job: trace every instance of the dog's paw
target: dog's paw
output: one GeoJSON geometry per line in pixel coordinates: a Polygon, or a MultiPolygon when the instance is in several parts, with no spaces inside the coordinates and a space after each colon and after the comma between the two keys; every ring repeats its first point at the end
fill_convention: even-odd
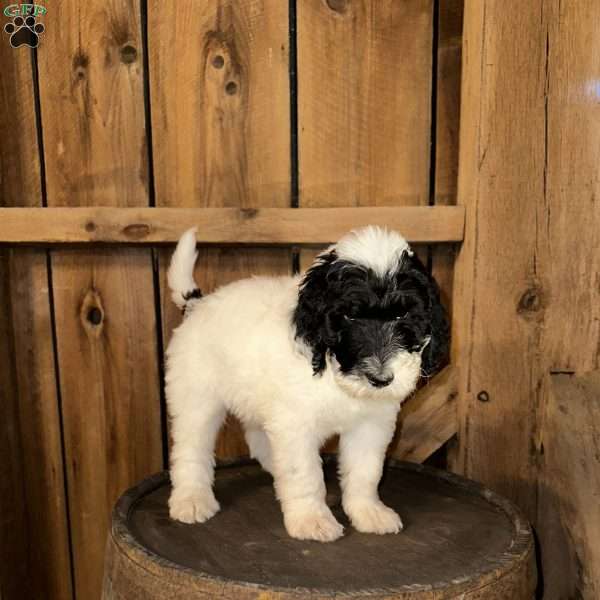
{"type": "Polygon", "coordinates": [[[216,514],[220,508],[219,504],[215,498],[212,490],[208,490],[196,488],[182,488],[173,491],[169,499],[169,513],[171,518],[186,523],[200,523],[206,521],[216,514]]]}
{"type": "Polygon", "coordinates": [[[330,542],[340,538],[343,534],[343,527],[335,518],[328,508],[324,507],[313,511],[294,511],[292,514],[286,515],[284,519],[287,532],[291,537],[302,540],[313,540],[323,542],[330,542]]]}
{"type": "Polygon", "coordinates": [[[363,533],[387,534],[392,533],[399,533],[403,528],[402,522],[398,514],[392,509],[388,507],[378,500],[370,500],[355,502],[347,507],[346,511],[355,529],[363,533]]]}

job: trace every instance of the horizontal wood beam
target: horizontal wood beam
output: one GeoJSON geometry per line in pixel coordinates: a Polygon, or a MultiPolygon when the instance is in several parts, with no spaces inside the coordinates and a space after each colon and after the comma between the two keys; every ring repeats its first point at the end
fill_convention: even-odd
{"type": "Polygon", "coordinates": [[[458,424],[456,407],[457,385],[457,372],[453,366],[449,365],[439,373],[413,395],[402,408],[399,419],[399,425],[396,436],[391,445],[390,454],[394,458],[418,463],[422,463],[454,435],[458,432],[458,424]]]}
{"type": "Polygon", "coordinates": [[[464,226],[464,208],[455,206],[426,207],[295,208],[245,208],[127,208],[109,207],[55,208],[0,208],[0,243],[35,245],[102,243],[135,244],[162,244],[175,242],[186,229],[195,225],[198,229],[198,241],[202,244],[288,245],[320,245],[334,242],[351,229],[371,224],[384,226],[399,231],[412,243],[462,242],[464,226]]]}

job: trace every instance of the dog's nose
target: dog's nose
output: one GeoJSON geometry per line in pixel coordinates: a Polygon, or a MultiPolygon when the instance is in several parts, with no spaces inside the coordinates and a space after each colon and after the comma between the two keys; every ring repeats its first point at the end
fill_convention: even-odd
{"type": "Polygon", "coordinates": [[[388,386],[394,379],[394,375],[389,375],[385,376],[381,375],[375,376],[367,373],[366,377],[372,386],[379,388],[388,386]]]}

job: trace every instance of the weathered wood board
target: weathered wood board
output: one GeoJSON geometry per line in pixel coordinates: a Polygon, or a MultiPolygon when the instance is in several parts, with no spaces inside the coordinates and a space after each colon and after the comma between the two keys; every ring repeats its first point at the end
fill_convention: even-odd
{"type": "MultiPolygon", "coordinates": [[[[437,71],[434,75],[436,79],[435,134],[435,166],[432,199],[435,206],[456,205],[457,199],[459,122],[460,117],[461,52],[462,48],[463,0],[440,0],[438,11],[437,71]]],[[[432,273],[439,284],[443,301],[450,312],[452,308],[452,287],[456,246],[444,245],[432,247],[432,273]]]]}
{"type": "Polygon", "coordinates": [[[515,499],[535,522],[541,546],[545,598],[596,598],[600,584],[592,540],[598,538],[597,512],[586,507],[597,504],[597,457],[594,452],[598,428],[591,382],[584,374],[600,367],[598,293],[600,211],[598,207],[599,112],[597,80],[600,45],[595,34],[600,17],[600,6],[594,2],[563,3],[558,0],[520,4],[517,12],[512,4],[466,1],[458,197],[466,206],[465,240],[456,265],[454,325],[454,355],[459,371],[460,445],[458,468],[515,499]]]}
{"type": "MultiPolygon", "coordinates": [[[[62,405],[76,596],[92,600],[100,595],[104,547],[112,503],[123,488],[162,465],[159,382],[151,250],[52,251],[52,273],[62,405]]],[[[145,127],[140,1],[118,0],[110,2],[65,0],[51,8],[57,26],[47,28],[38,52],[45,163],[48,206],[148,206],[148,150],[145,127]]]]}
{"type": "MultiPolygon", "coordinates": [[[[151,0],[148,6],[148,35],[151,82],[153,149],[157,205],[176,207],[290,207],[290,131],[288,2],[266,0],[241,3],[228,0],[200,4],[191,0],[182,0],[174,4],[151,0]],[[191,40],[196,43],[182,45],[179,40],[191,40]]],[[[195,276],[205,294],[230,281],[254,274],[288,274],[291,269],[290,249],[202,249],[199,254],[195,276]]],[[[166,268],[171,249],[160,252],[161,311],[164,343],[168,343],[172,329],[179,323],[180,316],[170,300],[166,287],[166,268]]],[[[216,447],[220,458],[248,453],[239,425],[232,420],[220,437],[216,447]]]]}
{"type": "Polygon", "coordinates": [[[517,502],[531,519],[535,516],[537,459],[534,442],[537,426],[538,389],[541,376],[537,351],[541,325],[541,296],[538,270],[540,249],[538,240],[542,227],[538,214],[544,195],[545,77],[539,72],[545,61],[546,36],[540,25],[540,2],[520,4],[518,12],[509,4],[467,0],[465,7],[458,199],[466,208],[465,240],[459,253],[455,267],[453,326],[453,358],[459,369],[458,389],[459,393],[460,447],[457,468],[517,502]]]}
{"type": "Polygon", "coordinates": [[[29,208],[0,208],[0,242],[21,245],[127,244],[140,245],[175,243],[187,228],[197,227],[197,242],[204,245],[269,246],[273,247],[294,245],[311,246],[333,243],[351,229],[371,225],[378,225],[400,230],[410,242],[456,242],[462,240],[464,227],[464,207],[450,206],[405,206],[399,207],[278,208],[124,208],[102,207],[46,208],[42,210],[29,208]]]}
{"type": "Polygon", "coordinates": [[[418,205],[428,203],[431,107],[432,2],[427,0],[342,2],[308,0],[297,5],[298,67],[298,122],[300,206],[363,206],[418,205]]]}
{"type": "Polygon", "coordinates": [[[422,463],[452,437],[457,431],[457,373],[455,368],[451,365],[436,375],[410,398],[404,404],[400,413],[397,431],[388,451],[391,456],[397,459],[418,463],[422,463]]]}
{"type": "MultiPolygon", "coordinates": [[[[0,403],[2,410],[0,434],[0,598],[8,600],[30,597],[68,600],[72,598],[66,499],[64,483],[58,396],[56,382],[46,250],[1,250],[0,255],[0,403]]],[[[5,38],[0,45],[1,68],[0,89],[0,205],[4,207],[26,206],[42,207],[42,187],[34,90],[33,52],[28,48],[13,49],[5,38]]]]}
{"type": "Polygon", "coordinates": [[[600,446],[599,371],[600,367],[600,215],[598,165],[600,161],[600,111],[598,82],[600,78],[600,41],[596,33],[600,19],[600,5],[592,0],[569,3],[556,0],[544,6],[544,25],[547,32],[545,72],[546,91],[545,182],[543,202],[539,204],[540,242],[540,282],[536,296],[543,318],[539,352],[543,358],[546,376],[541,390],[539,437],[536,441],[542,467],[538,489],[538,515],[536,521],[541,547],[545,599],[580,598],[587,600],[600,597],[600,558],[598,542],[600,538],[600,446]]]}
{"type": "Polygon", "coordinates": [[[598,544],[600,531],[600,371],[595,371],[581,376],[560,374],[552,377],[544,415],[542,437],[543,451],[539,490],[538,533],[541,545],[541,557],[544,576],[544,599],[580,598],[590,600],[600,597],[600,548],[598,544]]]}

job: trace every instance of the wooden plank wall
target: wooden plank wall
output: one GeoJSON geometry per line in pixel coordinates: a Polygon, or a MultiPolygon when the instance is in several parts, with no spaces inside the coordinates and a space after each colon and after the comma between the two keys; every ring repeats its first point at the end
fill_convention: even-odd
{"type": "MultiPolygon", "coordinates": [[[[178,2],[176,11],[166,3],[155,0],[149,3],[149,41],[154,159],[156,191],[160,206],[183,207],[287,207],[291,205],[290,168],[290,124],[288,5],[280,0],[242,2],[225,1],[200,5],[192,0],[178,2]],[[178,40],[197,39],[197,45],[180,45],[178,40]]],[[[203,292],[208,293],[216,287],[253,274],[289,274],[292,267],[290,249],[217,249],[200,249],[195,277],[203,292]]],[[[166,285],[166,268],[170,254],[168,250],[160,252],[160,278],[163,336],[166,343],[182,316],[172,303],[166,285]]],[[[239,424],[230,416],[217,445],[217,456],[224,458],[246,454],[247,450],[239,424]]]]}
{"type": "MultiPolygon", "coordinates": [[[[112,505],[125,487],[163,467],[155,310],[151,253],[146,249],[95,250],[54,250],[51,255],[59,372],[76,598],[98,598],[105,544],[112,505]]],[[[48,8],[52,17],[38,51],[41,111],[48,206],[148,206],[148,152],[144,110],[144,75],[140,4],[136,1],[116,0],[112,2],[65,0],[48,8]]]]}
{"type": "Polygon", "coordinates": [[[540,6],[535,3],[521,5],[518,15],[499,3],[481,3],[476,0],[465,4],[465,29],[459,174],[459,198],[468,205],[465,241],[458,258],[455,302],[464,309],[455,312],[454,337],[456,361],[460,355],[459,395],[464,409],[460,464],[462,471],[489,484],[518,503],[530,518],[535,517],[535,473],[537,457],[534,442],[536,429],[537,391],[540,377],[536,346],[540,333],[538,250],[536,246],[537,218],[537,200],[543,197],[544,177],[544,118],[545,86],[544,67],[545,33],[540,26],[540,6]],[[495,23],[491,30],[484,29],[484,23],[495,23]],[[515,39],[524,40],[523,46],[514,43],[515,39]],[[500,65],[496,70],[485,65],[500,65]]]}
{"type": "MultiPolygon", "coordinates": [[[[50,294],[46,251],[42,249],[13,250],[3,249],[0,253],[0,402],[2,409],[0,428],[0,598],[48,598],[66,600],[71,599],[71,574],[58,391],[56,382],[50,294]]],[[[0,201],[3,206],[43,206],[42,182],[35,101],[35,56],[29,48],[13,49],[5,42],[0,47],[1,78],[0,86],[0,201]]]]}
{"type": "Polygon", "coordinates": [[[538,528],[544,577],[544,597],[548,600],[567,598],[600,598],[600,557],[598,542],[600,538],[600,391],[599,385],[600,355],[600,180],[598,176],[600,153],[600,43],[597,33],[600,23],[600,5],[593,0],[570,3],[556,0],[544,6],[544,21],[547,32],[546,55],[546,152],[544,196],[539,206],[538,220],[543,231],[538,243],[545,252],[541,269],[540,294],[543,317],[540,343],[545,378],[541,396],[542,412],[537,446],[541,461],[541,475],[538,484],[538,528]]]}
{"type": "Polygon", "coordinates": [[[526,3],[466,0],[459,172],[459,197],[466,207],[466,237],[456,264],[456,288],[454,318],[454,357],[457,361],[461,420],[458,468],[516,501],[536,525],[540,545],[541,589],[544,599],[597,598],[600,587],[596,549],[598,537],[598,430],[597,401],[597,372],[600,366],[599,239],[600,223],[598,166],[600,130],[599,80],[600,44],[595,33],[600,22],[600,5],[592,1],[568,3],[555,0],[526,3]]]}
{"type": "MultiPolygon", "coordinates": [[[[65,1],[47,5],[46,28],[37,51],[0,46],[3,74],[0,84],[0,132],[5,142],[0,149],[0,201],[7,206],[94,207],[269,207],[416,206],[454,202],[452,165],[456,165],[455,100],[458,91],[457,0],[430,0],[294,1],[268,0],[166,3],[158,0],[65,1]],[[434,164],[431,142],[439,146],[434,164]]],[[[0,426],[0,452],[10,458],[0,466],[2,514],[0,522],[0,598],[5,599],[92,600],[99,598],[104,544],[111,508],[118,494],[139,479],[167,465],[168,435],[161,385],[163,350],[180,318],[165,290],[165,272],[170,249],[122,247],[0,250],[0,397],[5,415],[0,426]]],[[[204,292],[252,273],[289,274],[295,267],[293,248],[201,248],[196,277],[204,292]]],[[[219,438],[218,456],[229,457],[247,453],[240,427],[232,420],[219,438]]],[[[449,262],[434,254],[432,264],[449,287],[449,262]]],[[[304,251],[300,262],[304,266],[314,253],[304,251]]]]}
{"type": "MultiPolygon", "coordinates": [[[[432,75],[433,2],[421,0],[366,2],[308,0],[297,4],[299,207],[428,205],[429,201],[432,75]]],[[[303,271],[314,258],[315,252],[302,251],[299,264],[303,271]]]]}
{"type": "MultiPolygon", "coordinates": [[[[437,14],[437,58],[434,75],[436,79],[435,97],[435,134],[433,152],[435,159],[430,194],[430,203],[436,205],[453,205],[457,204],[458,150],[460,115],[460,89],[463,12],[464,0],[439,0],[437,14]]],[[[450,313],[452,308],[452,292],[456,246],[447,244],[432,246],[432,272],[440,287],[443,301],[450,313]]]]}

